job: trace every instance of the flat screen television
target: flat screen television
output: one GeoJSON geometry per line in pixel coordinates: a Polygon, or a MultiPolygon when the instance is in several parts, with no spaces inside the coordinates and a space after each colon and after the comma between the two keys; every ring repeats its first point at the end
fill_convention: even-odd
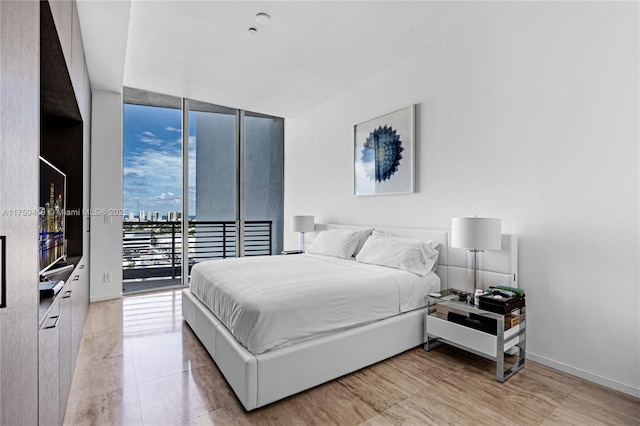
{"type": "Polygon", "coordinates": [[[66,175],[60,170],[44,158],[40,157],[39,223],[39,266],[41,275],[53,268],[56,263],[65,258],[65,226],[66,192],[66,175]]]}

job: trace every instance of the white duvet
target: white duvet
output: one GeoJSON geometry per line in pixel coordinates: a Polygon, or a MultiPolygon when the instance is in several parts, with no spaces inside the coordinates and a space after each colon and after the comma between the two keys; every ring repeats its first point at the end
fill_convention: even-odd
{"type": "Polygon", "coordinates": [[[244,347],[254,354],[258,354],[332,332],[357,326],[386,318],[424,306],[424,295],[440,289],[440,279],[433,271],[424,277],[396,269],[324,256],[307,254],[279,256],[251,257],[207,261],[196,264],[191,271],[191,292],[210,309],[244,347]]]}

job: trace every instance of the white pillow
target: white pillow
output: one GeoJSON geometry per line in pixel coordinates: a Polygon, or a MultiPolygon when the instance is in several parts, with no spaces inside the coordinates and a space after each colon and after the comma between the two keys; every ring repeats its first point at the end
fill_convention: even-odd
{"type": "Polygon", "coordinates": [[[354,256],[358,254],[364,245],[366,241],[371,234],[373,230],[373,228],[368,228],[364,229],[359,229],[355,230],[358,234],[358,243],[356,247],[354,252],[354,256]]]}
{"type": "Polygon", "coordinates": [[[329,229],[318,234],[307,251],[309,253],[348,259],[352,257],[360,240],[360,232],[356,230],[340,229],[329,229]]]}
{"type": "Polygon", "coordinates": [[[355,257],[358,262],[383,266],[399,269],[421,276],[425,276],[436,266],[439,253],[434,247],[432,242],[426,242],[401,238],[390,236],[381,236],[373,235],[368,238],[359,254],[355,257]]]}
{"type": "MultiPolygon", "coordinates": [[[[410,242],[421,242],[427,244],[435,250],[437,250],[439,255],[439,249],[440,243],[436,241],[413,239],[400,237],[395,235],[375,230],[374,229],[371,235],[378,237],[386,237],[395,238],[400,240],[404,240],[410,242]]],[[[437,261],[434,265],[432,270],[436,271],[437,265],[437,261]]]]}
{"type": "Polygon", "coordinates": [[[368,237],[374,232],[373,228],[364,228],[360,229],[352,228],[328,228],[331,229],[346,229],[352,231],[358,232],[358,243],[356,247],[354,252],[354,256],[357,255],[362,248],[368,237]]]}

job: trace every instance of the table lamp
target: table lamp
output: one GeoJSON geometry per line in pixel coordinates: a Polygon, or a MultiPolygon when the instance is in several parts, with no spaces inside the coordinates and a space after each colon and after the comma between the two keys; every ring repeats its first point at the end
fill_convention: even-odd
{"type": "Polygon", "coordinates": [[[314,216],[306,215],[297,215],[292,217],[292,232],[300,232],[300,252],[304,253],[306,249],[306,232],[310,232],[314,231],[315,227],[314,220],[314,216]]]}
{"type": "Polygon", "coordinates": [[[465,248],[468,252],[473,254],[473,279],[474,293],[477,288],[477,267],[478,253],[488,250],[501,250],[501,219],[491,218],[467,217],[459,217],[457,218],[452,218],[451,247],[456,248],[465,248]]]}

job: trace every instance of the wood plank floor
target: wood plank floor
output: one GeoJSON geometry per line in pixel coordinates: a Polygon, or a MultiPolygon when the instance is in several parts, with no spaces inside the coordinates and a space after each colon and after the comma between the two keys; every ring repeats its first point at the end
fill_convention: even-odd
{"type": "Polygon", "coordinates": [[[181,293],[177,291],[131,296],[124,299],[91,304],[82,342],[64,423],[70,425],[351,425],[369,426],[466,424],[495,425],[585,425],[589,424],[640,425],[640,400],[529,361],[523,370],[502,384],[495,381],[495,363],[446,346],[428,353],[418,348],[281,401],[251,412],[244,410],[206,351],[181,316],[181,293]]]}

